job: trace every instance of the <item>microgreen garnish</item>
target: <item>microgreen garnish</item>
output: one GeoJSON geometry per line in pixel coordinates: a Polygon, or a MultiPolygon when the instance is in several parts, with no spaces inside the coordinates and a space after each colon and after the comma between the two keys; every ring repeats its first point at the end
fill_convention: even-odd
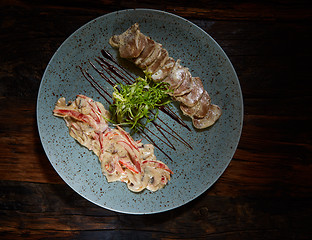
{"type": "Polygon", "coordinates": [[[165,105],[171,102],[171,97],[167,94],[170,92],[169,87],[167,83],[161,82],[157,83],[153,81],[150,74],[146,73],[144,78],[138,77],[134,83],[130,85],[125,85],[121,84],[115,85],[113,95],[113,99],[114,103],[110,106],[110,110],[112,118],[111,120],[116,124],[121,125],[127,125],[135,132],[143,128],[150,122],[156,119],[158,114],[158,107],[165,105]]]}

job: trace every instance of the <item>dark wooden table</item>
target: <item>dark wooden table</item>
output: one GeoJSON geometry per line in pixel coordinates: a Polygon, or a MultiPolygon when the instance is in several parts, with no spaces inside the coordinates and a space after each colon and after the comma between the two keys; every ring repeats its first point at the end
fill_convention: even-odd
{"type": "Polygon", "coordinates": [[[0,8],[0,189],[0,239],[48,239],[52,238],[75,239],[299,239],[312,239],[311,221],[312,213],[312,165],[311,126],[312,120],[311,67],[312,19],[308,1],[174,1],[95,1],[0,1],[0,8]],[[46,156],[40,142],[36,121],[36,99],[41,78],[49,60],[63,41],[80,26],[101,15],[126,8],[154,8],[177,14],[195,23],[212,36],[226,52],[236,69],[242,88],[245,110],[243,131],[237,151],[228,168],[218,181],[200,197],[182,207],[161,214],[137,216],[118,213],[101,208],[84,199],[67,186],[54,170],[46,156]]]}

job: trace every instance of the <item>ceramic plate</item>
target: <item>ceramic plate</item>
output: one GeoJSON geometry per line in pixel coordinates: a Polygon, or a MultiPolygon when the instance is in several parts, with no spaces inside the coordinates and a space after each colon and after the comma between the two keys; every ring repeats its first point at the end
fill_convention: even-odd
{"type": "MultiPolygon", "coordinates": [[[[102,16],[84,25],[70,36],[59,48],[50,61],[43,76],[38,95],[37,106],[37,121],[41,141],[47,156],[56,171],[69,186],[86,199],[104,208],[119,212],[135,214],[148,214],[166,211],[184,205],[197,197],[214,184],[227,167],[233,156],[238,144],[242,128],[243,112],[242,94],[237,76],[231,62],[221,48],[206,32],[187,20],[175,15],[160,11],[145,9],[134,9],[115,12],[102,16]],[[97,78],[97,76],[88,62],[101,54],[101,49],[105,49],[117,58],[118,54],[107,42],[112,35],[121,33],[137,21],[140,25],[141,32],[151,37],[165,48],[174,59],[181,59],[181,64],[189,68],[192,75],[200,77],[213,102],[222,108],[223,114],[217,123],[208,129],[199,131],[193,128],[191,121],[187,118],[183,118],[192,131],[189,131],[161,113],[160,117],[164,120],[192,146],[192,150],[173,138],[171,140],[176,147],[175,151],[156,139],[157,144],[171,157],[172,161],[167,158],[162,152],[156,149],[155,153],[158,159],[166,163],[174,173],[170,182],[162,189],[153,193],[147,190],[140,193],[134,193],[128,190],[126,184],[120,182],[108,183],[101,172],[99,161],[93,153],[80,145],[68,135],[68,130],[63,119],[53,116],[52,112],[59,97],[65,97],[66,101],[74,100],[77,94],[83,94],[101,102],[108,108],[108,104],[82,75],[77,66],[81,66],[97,78]]],[[[112,92],[112,87],[102,80],[102,84],[108,91],[112,92]]],[[[174,105],[174,110],[178,115],[183,116],[178,108],[174,105]]],[[[123,61],[124,66],[128,69],[127,62],[123,61]]]]}

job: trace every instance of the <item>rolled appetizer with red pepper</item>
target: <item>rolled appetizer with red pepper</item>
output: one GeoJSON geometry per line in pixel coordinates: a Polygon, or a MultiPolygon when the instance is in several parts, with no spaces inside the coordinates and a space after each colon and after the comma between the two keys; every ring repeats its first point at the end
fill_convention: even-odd
{"type": "Polygon", "coordinates": [[[57,102],[53,112],[54,116],[61,117],[64,119],[69,130],[69,134],[81,144],[95,153],[98,157],[101,166],[102,172],[106,177],[108,182],[120,181],[125,182],[130,190],[134,192],[139,192],[146,189],[154,192],[164,187],[170,179],[170,175],[173,173],[166,164],[156,159],[154,152],[154,146],[151,144],[143,144],[141,140],[135,141],[125,130],[118,126],[115,128],[110,128],[107,121],[111,116],[101,103],[83,95],[78,95],[75,101],[66,103],[65,98],[61,97],[57,102]]]}

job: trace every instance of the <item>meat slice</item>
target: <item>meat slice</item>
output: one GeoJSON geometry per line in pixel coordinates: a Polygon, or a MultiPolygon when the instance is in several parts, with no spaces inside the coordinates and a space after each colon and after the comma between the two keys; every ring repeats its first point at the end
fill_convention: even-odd
{"type": "Polygon", "coordinates": [[[173,58],[169,57],[163,66],[159,69],[151,76],[152,78],[155,82],[159,82],[166,78],[172,70],[175,65],[175,60],[173,58]]]}
{"type": "Polygon", "coordinates": [[[145,58],[140,64],[136,65],[142,69],[145,69],[151,64],[155,61],[159,54],[162,48],[162,45],[158,43],[155,43],[154,47],[151,54],[146,58],[145,58]]]}
{"type": "Polygon", "coordinates": [[[141,53],[145,47],[147,43],[147,37],[140,32],[138,23],[137,23],[133,25],[123,33],[120,35],[115,35],[110,38],[109,43],[114,47],[119,48],[119,53],[122,58],[137,58],[141,53]]]}
{"type": "Polygon", "coordinates": [[[174,90],[172,94],[172,96],[176,97],[179,96],[189,93],[192,89],[190,88],[192,84],[192,77],[189,71],[187,70],[185,70],[186,74],[182,82],[179,87],[174,90]]]}
{"type": "Polygon", "coordinates": [[[163,66],[169,57],[169,55],[166,49],[162,48],[159,53],[159,54],[153,63],[151,64],[147,67],[146,71],[153,74],[154,73],[163,66]]]}
{"type": "Polygon", "coordinates": [[[169,83],[169,88],[172,90],[178,88],[188,75],[189,73],[188,69],[180,65],[180,60],[177,60],[169,75],[164,79],[163,78],[163,82],[169,83]]]}
{"type": "Polygon", "coordinates": [[[192,117],[202,118],[207,114],[209,107],[210,103],[211,105],[211,100],[209,95],[205,89],[201,97],[197,103],[192,107],[188,107],[183,104],[180,105],[180,108],[185,115],[192,117]]]}
{"type": "Polygon", "coordinates": [[[216,105],[212,104],[210,105],[209,106],[208,111],[205,117],[203,118],[197,118],[195,116],[192,120],[194,126],[198,129],[203,129],[209,127],[215,123],[220,117],[222,113],[220,107],[216,105]]]}
{"type": "Polygon", "coordinates": [[[199,101],[199,107],[195,114],[193,116],[198,118],[202,118],[205,117],[209,109],[211,103],[211,99],[207,91],[205,90],[200,100],[199,101]]]}
{"type": "Polygon", "coordinates": [[[137,65],[139,65],[147,58],[151,55],[154,50],[155,46],[155,44],[156,44],[154,40],[153,40],[148,37],[147,36],[146,41],[147,41],[145,47],[139,56],[135,59],[134,58],[134,63],[137,65]]]}
{"type": "Polygon", "coordinates": [[[182,104],[188,107],[192,107],[196,105],[196,104],[199,100],[204,92],[204,88],[201,79],[198,77],[193,77],[192,80],[192,84],[190,87],[191,91],[188,93],[184,95],[180,96],[177,96],[174,98],[182,104]]]}

